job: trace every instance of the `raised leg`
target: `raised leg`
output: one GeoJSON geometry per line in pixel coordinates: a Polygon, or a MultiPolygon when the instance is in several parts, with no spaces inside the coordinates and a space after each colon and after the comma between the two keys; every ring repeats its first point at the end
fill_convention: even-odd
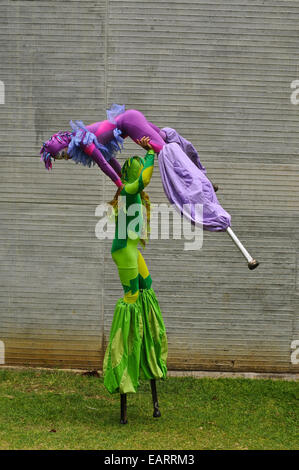
{"type": "Polygon", "coordinates": [[[125,394],[120,394],[121,404],[121,411],[120,424],[127,424],[127,395],[125,394]]]}
{"type": "Polygon", "coordinates": [[[157,380],[153,379],[151,381],[151,388],[153,404],[154,409],[153,416],[154,417],[161,417],[161,413],[159,409],[156,386],[156,381],[157,380]]]}
{"type": "Polygon", "coordinates": [[[137,138],[139,140],[144,136],[150,137],[150,143],[157,154],[163,147],[165,143],[157,130],[158,128],[150,124],[142,113],[137,110],[130,109],[117,116],[115,120],[118,128],[122,131],[122,136],[124,139],[127,135],[136,142],[137,138]]]}

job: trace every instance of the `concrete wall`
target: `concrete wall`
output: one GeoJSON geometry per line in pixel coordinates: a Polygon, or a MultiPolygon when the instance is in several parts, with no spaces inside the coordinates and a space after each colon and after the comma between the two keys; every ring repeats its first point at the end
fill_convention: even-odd
{"type": "MultiPolygon", "coordinates": [[[[248,248],[262,263],[256,271],[250,272],[226,233],[205,233],[201,251],[183,251],[184,240],[152,240],[144,253],[150,269],[168,332],[170,369],[293,372],[299,371],[299,366],[291,362],[292,345],[299,339],[298,222],[299,162],[298,145],[299,111],[295,93],[291,103],[291,82],[299,78],[298,63],[299,1],[248,0],[128,1],[102,0],[86,1],[0,1],[1,44],[0,61],[0,80],[5,86],[5,103],[0,105],[0,236],[0,340],[5,344],[5,363],[88,368],[100,367],[116,300],[123,294],[110,254],[110,241],[99,241],[95,235],[97,205],[112,198],[114,187],[96,168],[88,169],[66,162],[58,162],[49,174],[39,161],[39,145],[55,131],[69,129],[69,119],[81,119],[86,123],[105,119],[105,109],[115,102],[139,109],[156,125],[174,127],[196,146],[212,180],[219,184],[219,201],[232,215],[233,227],[248,248]]],[[[166,202],[157,165],[149,191],[153,203],[166,202]]],[[[128,141],[120,161],[136,152],[136,146],[128,141]]]]}

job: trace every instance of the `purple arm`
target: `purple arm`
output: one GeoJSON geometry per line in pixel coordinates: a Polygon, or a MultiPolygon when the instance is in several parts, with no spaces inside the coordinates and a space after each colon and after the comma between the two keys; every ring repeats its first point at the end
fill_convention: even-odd
{"type": "Polygon", "coordinates": [[[86,152],[95,161],[100,168],[118,187],[122,187],[122,183],[120,177],[116,172],[112,166],[108,163],[99,150],[99,149],[96,148],[94,144],[86,145],[81,144],[82,147],[85,153],[86,152]]]}
{"type": "Polygon", "coordinates": [[[120,178],[121,176],[121,166],[115,157],[112,157],[109,162],[111,166],[119,176],[120,178]]]}

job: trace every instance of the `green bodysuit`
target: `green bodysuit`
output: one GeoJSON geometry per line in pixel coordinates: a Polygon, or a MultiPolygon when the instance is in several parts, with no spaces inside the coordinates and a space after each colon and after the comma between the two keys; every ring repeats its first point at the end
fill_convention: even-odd
{"type": "Polygon", "coordinates": [[[153,172],[155,155],[153,150],[149,150],[144,159],[137,157],[133,157],[127,160],[122,169],[122,179],[124,186],[119,197],[118,213],[116,218],[115,237],[112,244],[111,254],[114,261],[117,266],[119,275],[124,291],[124,297],[117,302],[115,309],[111,328],[109,341],[106,351],[103,365],[104,383],[110,393],[117,392],[123,393],[136,392],[138,387],[140,373],[147,379],[165,378],[167,371],[166,363],[167,357],[167,340],[165,327],[157,298],[151,286],[152,280],[143,257],[138,249],[143,221],[142,212],[142,203],[140,194],[149,183],[153,172]]]}
{"type": "Polygon", "coordinates": [[[144,160],[133,157],[126,162],[124,181],[125,185],[120,193],[119,204],[119,211],[116,219],[115,236],[112,244],[111,255],[118,268],[119,276],[125,292],[125,301],[130,302],[137,301],[139,288],[150,288],[152,282],[145,262],[138,248],[143,222],[142,209],[142,205],[140,193],[149,184],[153,171],[155,154],[153,150],[149,150],[144,160]]]}

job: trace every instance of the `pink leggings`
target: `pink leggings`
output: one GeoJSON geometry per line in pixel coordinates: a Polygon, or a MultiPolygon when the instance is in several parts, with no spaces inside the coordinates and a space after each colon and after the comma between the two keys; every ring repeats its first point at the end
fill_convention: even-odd
{"type": "Polygon", "coordinates": [[[150,137],[150,142],[155,152],[158,154],[165,144],[164,140],[161,136],[161,132],[159,128],[153,124],[148,121],[142,113],[136,110],[132,109],[126,111],[122,114],[116,117],[117,127],[121,130],[125,137],[129,136],[133,140],[136,142],[137,138],[139,141],[143,136],[150,137]]]}

